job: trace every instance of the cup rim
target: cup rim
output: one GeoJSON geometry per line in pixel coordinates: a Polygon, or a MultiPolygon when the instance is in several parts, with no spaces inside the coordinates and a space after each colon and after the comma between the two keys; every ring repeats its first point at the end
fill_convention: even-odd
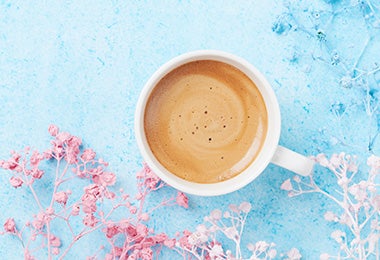
{"type": "Polygon", "coordinates": [[[213,196],[226,194],[240,189],[248,184],[261,174],[270,162],[277,148],[279,140],[281,127],[281,117],[278,102],[272,87],[259,70],[246,60],[233,54],[217,50],[198,50],[185,53],[175,57],[165,63],[154,72],[144,86],[141,92],[136,106],[135,117],[135,135],[138,146],[143,158],[148,165],[158,177],[171,186],[183,192],[195,195],[206,196],[213,196]],[[214,60],[224,62],[235,67],[244,73],[255,83],[263,97],[267,109],[268,119],[268,130],[261,150],[255,160],[241,173],[231,178],[221,182],[213,183],[197,183],[184,180],[180,178],[163,167],[155,157],[149,147],[145,134],[144,124],[145,108],[150,95],[157,83],[167,74],[174,69],[182,65],[197,60],[214,60]]]}

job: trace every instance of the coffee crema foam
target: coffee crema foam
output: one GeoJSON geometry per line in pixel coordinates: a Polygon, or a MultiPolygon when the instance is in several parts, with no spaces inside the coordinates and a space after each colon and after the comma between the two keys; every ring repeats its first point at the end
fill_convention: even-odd
{"type": "Polygon", "coordinates": [[[267,110],[263,99],[256,85],[244,73],[232,66],[221,62],[209,60],[201,60],[188,63],[175,69],[160,80],[153,90],[147,102],[144,119],[144,130],[149,145],[155,157],[167,170],[181,178],[195,183],[216,183],[232,178],[246,169],[256,158],[264,142],[267,131],[267,110]]]}

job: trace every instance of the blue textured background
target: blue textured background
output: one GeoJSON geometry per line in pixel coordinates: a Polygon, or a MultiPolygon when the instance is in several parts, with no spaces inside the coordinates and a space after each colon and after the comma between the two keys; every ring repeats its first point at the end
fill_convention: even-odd
{"type": "MultiPolygon", "coordinates": [[[[357,154],[362,165],[369,154],[378,153],[380,146],[377,139],[379,112],[375,109],[379,95],[380,73],[367,73],[377,68],[376,61],[380,62],[380,22],[377,1],[262,1],[55,1],[2,1],[0,6],[0,158],[8,158],[10,149],[19,150],[28,144],[41,150],[47,147],[49,138],[47,132],[48,125],[54,123],[64,130],[81,137],[86,147],[91,147],[110,164],[110,169],[118,175],[118,186],[132,192],[136,189],[134,175],[141,167],[142,159],[136,144],[133,131],[134,109],[141,89],[150,76],[159,66],[173,57],[188,51],[200,49],[218,49],[244,57],[262,71],[274,88],[282,111],[282,130],[280,144],[307,155],[314,155],[323,152],[329,155],[342,151],[357,154]],[[371,114],[366,106],[374,110],[371,114]]],[[[254,206],[249,216],[244,239],[248,242],[263,240],[276,243],[279,252],[285,252],[294,247],[298,248],[305,259],[317,259],[322,252],[335,253],[336,245],[329,237],[334,228],[323,219],[323,212],[336,206],[317,195],[307,195],[289,199],[278,187],[293,174],[274,166],[270,166],[259,178],[241,190],[224,196],[207,198],[190,196],[190,206],[187,210],[174,207],[159,211],[153,217],[150,225],[158,231],[172,232],[186,228],[193,230],[213,208],[227,209],[227,204],[248,201],[254,206]]],[[[1,170],[0,181],[0,224],[10,216],[23,223],[34,211],[30,193],[24,190],[15,190],[8,184],[9,175],[1,170]]],[[[22,259],[21,245],[11,237],[0,237],[0,253],[2,259],[22,259]]],[[[92,253],[94,241],[101,237],[95,234],[91,239],[84,239],[74,248],[68,258],[83,259],[92,253]]],[[[316,176],[324,183],[333,183],[334,179],[325,175],[317,168],[316,176]]],[[[47,184],[39,187],[39,194],[47,193],[47,184]]],[[[162,193],[151,196],[150,201],[160,200],[162,193]]],[[[167,189],[163,193],[172,194],[173,190],[167,189]]]]}

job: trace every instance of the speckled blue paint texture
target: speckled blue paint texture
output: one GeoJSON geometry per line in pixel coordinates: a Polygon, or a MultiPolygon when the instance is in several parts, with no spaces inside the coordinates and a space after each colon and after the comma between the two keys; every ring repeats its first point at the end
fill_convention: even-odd
{"type": "MultiPolygon", "coordinates": [[[[117,188],[122,187],[132,193],[136,190],[134,174],[141,168],[142,159],[137,147],[133,129],[134,112],[139,93],[151,74],[161,65],[170,59],[185,52],[201,49],[218,49],[243,57],[261,70],[273,87],[278,98],[282,114],[282,128],[280,144],[306,155],[315,155],[321,152],[329,155],[343,151],[358,155],[359,164],[365,165],[366,159],[372,153],[379,154],[380,148],[378,134],[380,126],[379,100],[380,80],[379,66],[380,58],[380,6],[378,1],[321,0],[297,1],[268,0],[238,1],[15,1],[0,0],[0,158],[8,158],[10,150],[20,150],[28,144],[40,150],[48,147],[49,137],[47,131],[49,124],[54,123],[64,130],[81,137],[85,147],[92,147],[99,156],[110,162],[110,169],[118,175],[117,188]]],[[[150,225],[159,232],[164,231],[170,234],[185,228],[193,230],[214,207],[225,210],[230,203],[251,202],[253,208],[248,218],[244,238],[247,243],[262,240],[276,243],[278,252],[285,252],[294,247],[298,248],[305,259],[318,259],[322,252],[333,253],[337,251],[335,242],[329,236],[336,227],[323,219],[325,210],[337,209],[335,205],[315,193],[290,199],[280,188],[281,183],[292,176],[292,172],[270,165],[260,177],[239,191],[227,195],[209,198],[190,196],[189,209],[172,207],[157,211],[150,221],[150,225]]],[[[9,175],[0,171],[0,224],[10,216],[23,223],[36,209],[28,190],[14,190],[9,184],[9,175]]],[[[83,259],[97,249],[103,237],[100,233],[82,240],[71,251],[67,259],[83,259]]],[[[23,259],[22,248],[14,237],[0,236],[0,259],[23,259]]],[[[335,179],[317,166],[315,174],[317,181],[325,185],[333,185],[335,179]]],[[[154,201],[174,192],[169,189],[150,196],[149,200],[154,201]]],[[[48,181],[39,185],[37,192],[43,194],[51,192],[48,181]]],[[[161,259],[175,259],[180,257],[166,252],[161,259]]]]}

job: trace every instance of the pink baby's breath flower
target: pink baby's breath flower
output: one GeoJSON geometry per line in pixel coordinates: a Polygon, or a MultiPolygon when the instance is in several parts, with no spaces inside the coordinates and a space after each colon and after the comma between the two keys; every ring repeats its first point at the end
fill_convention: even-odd
{"type": "Polygon", "coordinates": [[[93,227],[98,223],[98,219],[92,214],[86,214],[86,215],[83,219],[83,223],[84,225],[89,227],[93,227]]]}
{"type": "Polygon", "coordinates": [[[130,225],[128,225],[125,230],[129,237],[133,237],[132,238],[136,236],[137,234],[136,228],[134,226],[130,225]]]}
{"type": "Polygon", "coordinates": [[[96,157],[96,153],[91,149],[88,149],[84,150],[81,156],[81,159],[84,161],[90,161],[94,159],[96,157]]]}
{"type": "MultiPolygon", "coordinates": [[[[84,201],[82,197],[82,209],[84,213],[89,214],[96,212],[97,208],[96,204],[96,200],[93,196],[94,199],[86,198],[84,201]]],[[[91,196],[93,195],[88,195],[91,196]]]]}
{"type": "Polygon", "coordinates": [[[38,179],[39,179],[44,175],[44,171],[39,169],[34,169],[32,172],[32,174],[33,178],[38,179]]]}
{"type": "Polygon", "coordinates": [[[59,203],[65,205],[66,205],[68,198],[68,194],[66,192],[62,191],[58,192],[57,191],[54,195],[54,200],[59,203]]]}
{"type": "Polygon", "coordinates": [[[73,205],[72,208],[71,215],[75,216],[79,215],[80,209],[79,203],[78,205],[77,203],[73,205]]]}
{"type": "Polygon", "coordinates": [[[52,254],[54,255],[58,255],[60,252],[59,248],[55,247],[53,247],[52,250],[52,254]]]}
{"type": "Polygon", "coordinates": [[[180,247],[189,249],[193,246],[189,243],[189,236],[193,233],[189,232],[191,231],[185,230],[183,231],[183,235],[178,241],[180,247]]]}
{"type": "Polygon", "coordinates": [[[96,199],[101,197],[102,191],[105,189],[97,184],[92,184],[84,188],[85,193],[84,196],[86,195],[90,196],[91,194],[91,198],[95,198],[96,199]]]}
{"type": "Polygon", "coordinates": [[[15,234],[16,232],[16,227],[15,222],[13,218],[8,218],[10,219],[7,219],[3,226],[5,231],[5,232],[15,234]]]}
{"type": "Polygon", "coordinates": [[[58,135],[54,136],[57,138],[55,140],[56,144],[62,144],[68,141],[71,136],[69,133],[65,132],[60,132],[56,134],[58,135]]]}
{"type": "Polygon", "coordinates": [[[23,183],[23,181],[20,177],[16,177],[12,176],[10,179],[10,184],[15,188],[21,187],[23,183]]]}
{"type": "Polygon", "coordinates": [[[38,151],[34,151],[30,159],[30,164],[34,167],[36,167],[43,158],[42,154],[41,156],[38,151]]]}
{"type": "Polygon", "coordinates": [[[152,260],[153,258],[153,252],[151,248],[143,248],[140,252],[140,256],[142,260],[152,260]]]}
{"type": "Polygon", "coordinates": [[[129,209],[130,213],[132,214],[136,214],[137,212],[137,207],[133,206],[132,205],[129,209]]]}
{"type": "Polygon", "coordinates": [[[149,215],[146,213],[142,213],[140,217],[141,220],[144,221],[148,221],[149,219],[149,215]]]}
{"type": "Polygon", "coordinates": [[[280,187],[282,190],[289,191],[293,190],[293,187],[290,179],[288,179],[284,181],[280,187]]]}
{"type": "Polygon", "coordinates": [[[40,213],[36,215],[32,223],[33,227],[37,230],[42,230],[45,225],[47,220],[46,219],[45,215],[46,214],[40,213]]]}
{"type": "Polygon", "coordinates": [[[28,249],[25,249],[24,256],[24,260],[35,260],[35,259],[30,253],[28,249]]]}
{"type": "Polygon", "coordinates": [[[104,192],[104,197],[111,200],[115,198],[116,196],[117,195],[113,192],[106,190],[104,192]]]}
{"type": "Polygon", "coordinates": [[[119,233],[120,233],[119,227],[116,225],[110,224],[112,225],[108,225],[105,229],[105,233],[107,238],[111,238],[118,234],[119,233]]]}
{"type": "Polygon", "coordinates": [[[55,125],[51,124],[48,129],[48,131],[50,134],[50,135],[54,137],[57,136],[58,132],[59,134],[59,128],[55,125]]]}
{"type": "Polygon", "coordinates": [[[148,233],[149,232],[148,227],[143,224],[137,224],[136,229],[137,234],[141,237],[147,237],[148,233]]]}
{"type": "Polygon", "coordinates": [[[103,186],[111,186],[115,184],[116,180],[116,175],[114,173],[108,172],[104,172],[103,174],[99,175],[99,183],[103,186]]]}
{"type": "Polygon", "coordinates": [[[176,240],[174,239],[168,239],[164,241],[164,245],[169,248],[174,248],[176,244],[176,240]]]}
{"type": "Polygon", "coordinates": [[[59,238],[56,236],[52,234],[50,234],[50,242],[51,246],[55,247],[59,247],[61,246],[61,242],[59,238]]]}
{"type": "Polygon", "coordinates": [[[184,193],[180,192],[178,192],[177,195],[176,199],[176,203],[180,206],[186,208],[188,208],[188,198],[184,193]]]}

